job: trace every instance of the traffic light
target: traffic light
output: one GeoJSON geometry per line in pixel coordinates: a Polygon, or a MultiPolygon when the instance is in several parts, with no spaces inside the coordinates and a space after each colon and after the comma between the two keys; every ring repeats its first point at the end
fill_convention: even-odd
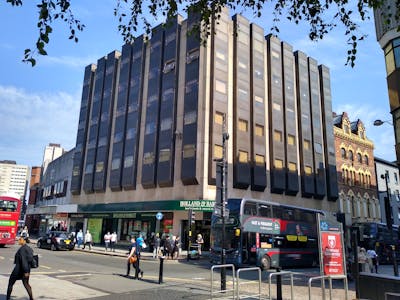
{"type": "Polygon", "coordinates": [[[188,217],[189,225],[194,224],[195,222],[195,211],[194,211],[191,209],[189,209],[188,213],[188,217]]]}

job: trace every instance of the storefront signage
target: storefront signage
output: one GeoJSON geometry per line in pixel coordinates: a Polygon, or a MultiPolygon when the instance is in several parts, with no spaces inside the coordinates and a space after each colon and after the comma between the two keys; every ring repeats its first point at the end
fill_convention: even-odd
{"type": "Polygon", "coordinates": [[[243,221],[243,231],[254,232],[264,233],[269,234],[279,234],[281,229],[280,222],[279,224],[279,219],[264,218],[258,217],[250,217],[243,221]]]}
{"type": "Polygon", "coordinates": [[[212,211],[215,205],[215,201],[207,200],[182,200],[178,203],[180,207],[185,209],[186,210],[191,209],[195,210],[208,211],[212,211]]]}
{"type": "Polygon", "coordinates": [[[73,218],[83,218],[86,216],[83,214],[70,214],[70,217],[73,218]]]}
{"type": "Polygon", "coordinates": [[[68,213],[56,213],[56,216],[54,217],[59,218],[68,218],[68,213]]]}
{"type": "Polygon", "coordinates": [[[113,218],[135,218],[137,217],[136,213],[113,213],[113,218]]]}

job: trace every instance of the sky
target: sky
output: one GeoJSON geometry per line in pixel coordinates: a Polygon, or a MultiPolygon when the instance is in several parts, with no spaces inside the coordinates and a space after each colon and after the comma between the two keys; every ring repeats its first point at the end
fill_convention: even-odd
{"type": "MultiPolygon", "coordinates": [[[[114,50],[121,51],[123,40],[117,29],[118,21],[112,14],[116,0],[99,0],[72,1],[74,16],[85,24],[84,31],[78,33],[79,43],[69,40],[69,29],[63,22],[53,23],[53,29],[47,49],[48,56],[36,56],[37,64],[34,68],[22,61],[25,48],[34,48],[37,37],[37,16],[36,1],[25,0],[23,7],[13,7],[4,1],[0,1],[0,28],[3,28],[0,43],[0,160],[14,160],[20,165],[37,166],[42,164],[44,149],[50,143],[58,143],[67,150],[72,149],[75,145],[81,97],[84,68],[114,50]]],[[[337,28],[320,41],[312,43],[308,38],[306,24],[295,25],[284,21],[278,24],[280,31],[277,37],[293,46],[294,50],[300,50],[328,67],[331,73],[332,109],[339,114],[346,111],[351,121],[360,119],[365,125],[367,137],[375,143],[375,156],[391,161],[395,161],[394,137],[393,128],[388,122],[379,127],[372,126],[375,119],[391,120],[387,90],[385,65],[383,53],[376,39],[373,16],[371,20],[362,22],[360,31],[368,36],[365,41],[359,43],[355,68],[345,66],[348,47],[343,28],[337,28]]],[[[267,36],[270,32],[272,18],[266,7],[261,18],[254,18],[251,12],[242,12],[249,20],[263,27],[267,36]]],[[[163,20],[157,20],[154,25],[158,24],[163,20]]]]}

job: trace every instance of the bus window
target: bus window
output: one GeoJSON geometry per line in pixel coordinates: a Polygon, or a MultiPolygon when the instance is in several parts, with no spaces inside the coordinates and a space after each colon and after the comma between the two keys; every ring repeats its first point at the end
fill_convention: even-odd
{"type": "Polygon", "coordinates": [[[260,204],[258,208],[259,213],[257,214],[260,216],[270,218],[272,217],[271,208],[271,206],[270,205],[260,204]]]}
{"type": "Polygon", "coordinates": [[[256,216],[257,214],[257,207],[256,203],[248,202],[247,201],[244,205],[244,213],[245,215],[249,215],[256,216]]]}
{"type": "Polygon", "coordinates": [[[283,213],[283,208],[279,206],[273,206],[273,214],[272,214],[274,218],[277,218],[282,219],[283,213]]]}

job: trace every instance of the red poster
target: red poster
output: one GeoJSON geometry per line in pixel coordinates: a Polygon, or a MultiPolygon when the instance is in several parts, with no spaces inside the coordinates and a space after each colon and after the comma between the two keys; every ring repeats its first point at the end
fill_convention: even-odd
{"type": "Polygon", "coordinates": [[[340,232],[321,232],[322,245],[323,255],[323,265],[324,275],[344,275],[343,262],[343,254],[341,236],[340,232]]]}

